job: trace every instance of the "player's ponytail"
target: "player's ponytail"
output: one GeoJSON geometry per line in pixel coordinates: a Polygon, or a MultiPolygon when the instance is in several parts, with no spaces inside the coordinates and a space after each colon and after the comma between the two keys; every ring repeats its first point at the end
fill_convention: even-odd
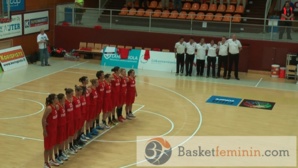
{"type": "Polygon", "coordinates": [[[52,94],[48,95],[48,97],[46,99],[46,103],[44,104],[48,105],[53,104],[56,96],[56,94],[52,94]]]}
{"type": "Polygon", "coordinates": [[[81,76],[83,77],[79,78],[79,82],[83,83],[84,82],[89,78],[86,76],[81,76]]]}
{"type": "Polygon", "coordinates": [[[111,69],[113,70],[110,71],[114,72],[114,73],[119,71],[120,67],[118,66],[115,67],[111,69]]]}

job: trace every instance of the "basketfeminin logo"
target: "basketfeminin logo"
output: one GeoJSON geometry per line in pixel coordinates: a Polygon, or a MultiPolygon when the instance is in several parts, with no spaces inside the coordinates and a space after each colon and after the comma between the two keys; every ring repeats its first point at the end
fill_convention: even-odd
{"type": "Polygon", "coordinates": [[[168,141],[160,137],[158,137],[156,138],[150,139],[147,143],[145,150],[145,157],[148,162],[154,165],[161,165],[167,162],[170,158],[172,153],[172,149],[171,146],[168,141]]]}

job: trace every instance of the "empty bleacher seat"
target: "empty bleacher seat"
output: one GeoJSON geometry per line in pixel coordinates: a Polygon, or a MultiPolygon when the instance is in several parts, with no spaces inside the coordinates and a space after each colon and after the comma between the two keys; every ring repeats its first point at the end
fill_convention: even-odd
{"type": "Polygon", "coordinates": [[[85,42],[80,42],[79,45],[79,49],[84,48],[88,47],[87,46],[87,43],[85,42]]]}
{"type": "Polygon", "coordinates": [[[136,11],[137,12],[135,8],[131,8],[127,14],[128,16],[132,16],[136,15],[136,11]]]}
{"type": "Polygon", "coordinates": [[[234,13],[235,9],[235,6],[233,5],[229,5],[226,10],[226,13],[234,13]]]}
{"type": "Polygon", "coordinates": [[[222,13],[216,13],[213,19],[213,21],[222,21],[223,15],[222,13]]]}
{"type": "Polygon", "coordinates": [[[157,11],[156,9],[152,15],[152,17],[160,17],[162,12],[160,11],[162,10],[157,9],[157,11]]]}
{"type": "Polygon", "coordinates": [[[87,43],[87,48],[95,49],[93,48],[95,48],[94,43],[87,43]]]}
{"type": "Polygon", "coordinates": [[[103,49],[102,48],[102,45],[99,43],[95,43],[94,45],[94,49],[99,50],[103,49]]]}
{"type": "Polygon", "coordinates": [[[144,9],[138,9],[138,11],[137,11],[135,16],[143,16],[145,12],[144,9]]]}
{"type": "Polygon", "coordinates": [[[200,12],[196,15],[195,20],[204,20],[204,16],[205,17],[203,12],[200,12]]]}
{"type": "Polygon", "coordinates": [[[207,11],[208,9],[208,4],[204,3],[205,4],[201,4],[201,6],[199,10],[200,11],[207,11]]]}
{"type": "Polygon", "coordinates": [[[149,8],[155,9],[157,7],[158,3],[158,2],[154,0],[150,2],[149,8]]]}
{"type": "Polygon", "coordinates": [[[212,21],[214,16],[213,13],[207,13],[204,19],[206,21],[212,21]]]}
{"type": "Polygon", "coordinates": [[[186,19],[192,20],[195,19],[196,15],[196,13],[194,12],[189,12],[186,19]]]}
{"type": "Polygon", "coordinates": [[[160,17],[163,18],[168,18],[170,14],[169,10],[164,10],[161,15],[160,17]]]}
{"type": "Polygon", "coordinates": [[[178,16],[177,18],[180,19],[185,19],[187,17],[187,13],[185,11],[181,11],[178,16]]]}
{"type": "Polygon", "coordinates": [[[211,12],[215,12],[217,9],[217,5],[215,4],[211,4],[209,7],[208,11],[211,12]]]}
{"type": "Polygon", "coordinates": [[[226,5],[222,4],[220,4],[217,9],[217,12],[225,12],[226,10],[226,5]]]}
{"type": "Polygon", "coordinates": [[[119,14],[120,15],[127,15],[128,11],[128,9],[126,8],[122,8],[119,14]]]}
{"type": "Polygon", "coordinates": [[[125,46],[126,49],[132,49],[132,46],[125,46]]]}
{"type": "Polygon", "coordinates": [[[236,8],[235,13],[243,14],[244,12],[244,7],[242,5],[238,5],[236,8]]]}
{"type": "Polygon", "coordinates": [[[200,6],[199,3],[193,3],[191,8],[189,9],[193,11],[198,11],[200,6]]]}
{"type": "Polygon", "coordinates": [[[236,22],[237,23],[241,22],[241,15],[239,14],[235,14],[233,17],[232,22],[236,22]]]}
{"type": "Polygon", "coordinates": [[[225,14],[223,17],[222,21],[225,22],[230,22],[231,20],[232,15],[230,14],[225,14]]]}
{"type": "Polygon", "coordinates": [[[182,10],[189,10],[191,8],[191,4],[189,2],[185,2],[183,5],[182,10]]]}
{"type": "Polygon", "coordinates": [[[144,12],[146,13],[142,16],[148,17],[151,16],[152,12],[153,12],[152,9],[148,9],[144,12]]]}
{"type": "Polygon", "coordinates": [[[171,12],[169,18],[176,19],[178,17],[179,13],[175,10],[171,12]]]}

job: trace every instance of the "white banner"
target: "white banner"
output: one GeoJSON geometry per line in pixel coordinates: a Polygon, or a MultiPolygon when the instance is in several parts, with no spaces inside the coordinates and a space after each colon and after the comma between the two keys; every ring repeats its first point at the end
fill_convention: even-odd
{"type": "Polygon", "coordinates": [[[12,37],[21,36],[22,34],[22,16],[21,14],[19,15],[12,15],[11,18],[11,22],[7,23],[1,23],[0,26],[0,39],[10,38],[12,37]]]}
{"type": "Polygon", "coordinates": [[[186,167],[190,166],[195,167],[205,167],[209,166],[216,167],[259,167],[263,166],[280,167],[296,167],[297,150],[296,145],[296,136],[190,136],[179,136],[151,137],[137,136],[137,166],[149,166],[186,167]]]}
{"type": "Polygon", "coordinates": [[[39,32],[41,29],[48,30],[49,28],[49,12],[47,11],[41,11],[43,12],[25,13],[24,16],[24,34],[27,34],[39,32]]]}
{"type": "Polygon", "coordinates": [[[28,65],[25,55],[21,46],[16,46],[14,47],[8,48],[0,50],[0,61],[3,71],[6,71],[14,69],[20,67],[28,65]]]}
{"type": "Polygon", "coordinates": [[[163,52],[153,51],[149,51],[149,54],[145,55],[145,50],[143,50],[142,49],[141,54],[139,61],[138,69],[154,70],[161,71],[172,72],[176,72],[176,62],[175,53],[171,52],[163,52]]]}

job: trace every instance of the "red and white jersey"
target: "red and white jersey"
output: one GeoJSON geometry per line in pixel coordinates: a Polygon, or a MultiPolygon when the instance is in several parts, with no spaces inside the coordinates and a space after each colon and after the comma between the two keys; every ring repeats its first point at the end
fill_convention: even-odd
{"type": "Polygon", "coordinates": [[[134,77],[128,77],[127,88],[127,94],[135,94],[136,93],[136,89],[135,84],[136,84],[135,79],[134,77]]]}
{"type": "Polygon", "coordinates": [[[74,96],[73,97],[73,103],[74,109],[74,113],[75,117],[74,115],[75,118],[80,118],[81,116],[81,105],[80,98],[78,98],[74,96]]]}
{"type": "Polygon", "coordinates": [[[81,110],[84,115],[87,111],[87,106],[86,108],[87,103],[86,105],[86,100],[85,96],[81,96],[80,98],[81,106],[81,110]]]}
{"type": "Polygon", "coordinates": [[[92,88],[91,90],[90,97],[90,105],[96,105],[98,100],[98,94],[96,90],[97,89],[92,88]]]}
{"type": "Polygon", "coordinates": [[[66,115],[65,106],[64,105],[62,106],[59,102],[58,104],[58,108],[59,106],[58,113],[58,125],[61,126],[65,125],[66,123],[66,115]]]}
{"type": "Polygon", "coordinates": [[[98,80],[98,87],[95,89],[97,89],[97,93],[98,95],[99,101],[102,101],[104,94],[105,82],[100,80],[98,80]]]}
{"type": "Polygon", "coordinates": [[[90,104],[90,93],[91,93],[89,89],[87,87],[85,96],[86,100],[86,105],[89,106],[90,104]]]}
{"type": "Polygon", "coordinates": [[[121,80],[119,76],[118,77],[115,73],[111,74],[113,75],[113,78],[111,82],[112,89],[112,93],[115,94],[119,94],[121,86],[120,88],[120,84],[121,80]]]}
{"type": "Polygon", "coordinates": [[[127,90],[127,77],[121,77],[120,86],[121,86],[120,91],[121,94],[126,94],[127,90]]]}
{"type": "Polygon", "coordinates": [[[72,122],[74,118],[74,113],[73,115],[74,110],[73,103],[68,100],[65,100],[65,109],[67,118],[67,122],[72,122]]]}
{"type": "Polygon", "coordinates": [[[55,106],[51,105],[48,107],[51,107],[51,112],[48,116],[46,120],[47,124],[47,129],[52,130],[53,130],[53,131],[57,129],[58,117],[58,113],[55,106]]]}

